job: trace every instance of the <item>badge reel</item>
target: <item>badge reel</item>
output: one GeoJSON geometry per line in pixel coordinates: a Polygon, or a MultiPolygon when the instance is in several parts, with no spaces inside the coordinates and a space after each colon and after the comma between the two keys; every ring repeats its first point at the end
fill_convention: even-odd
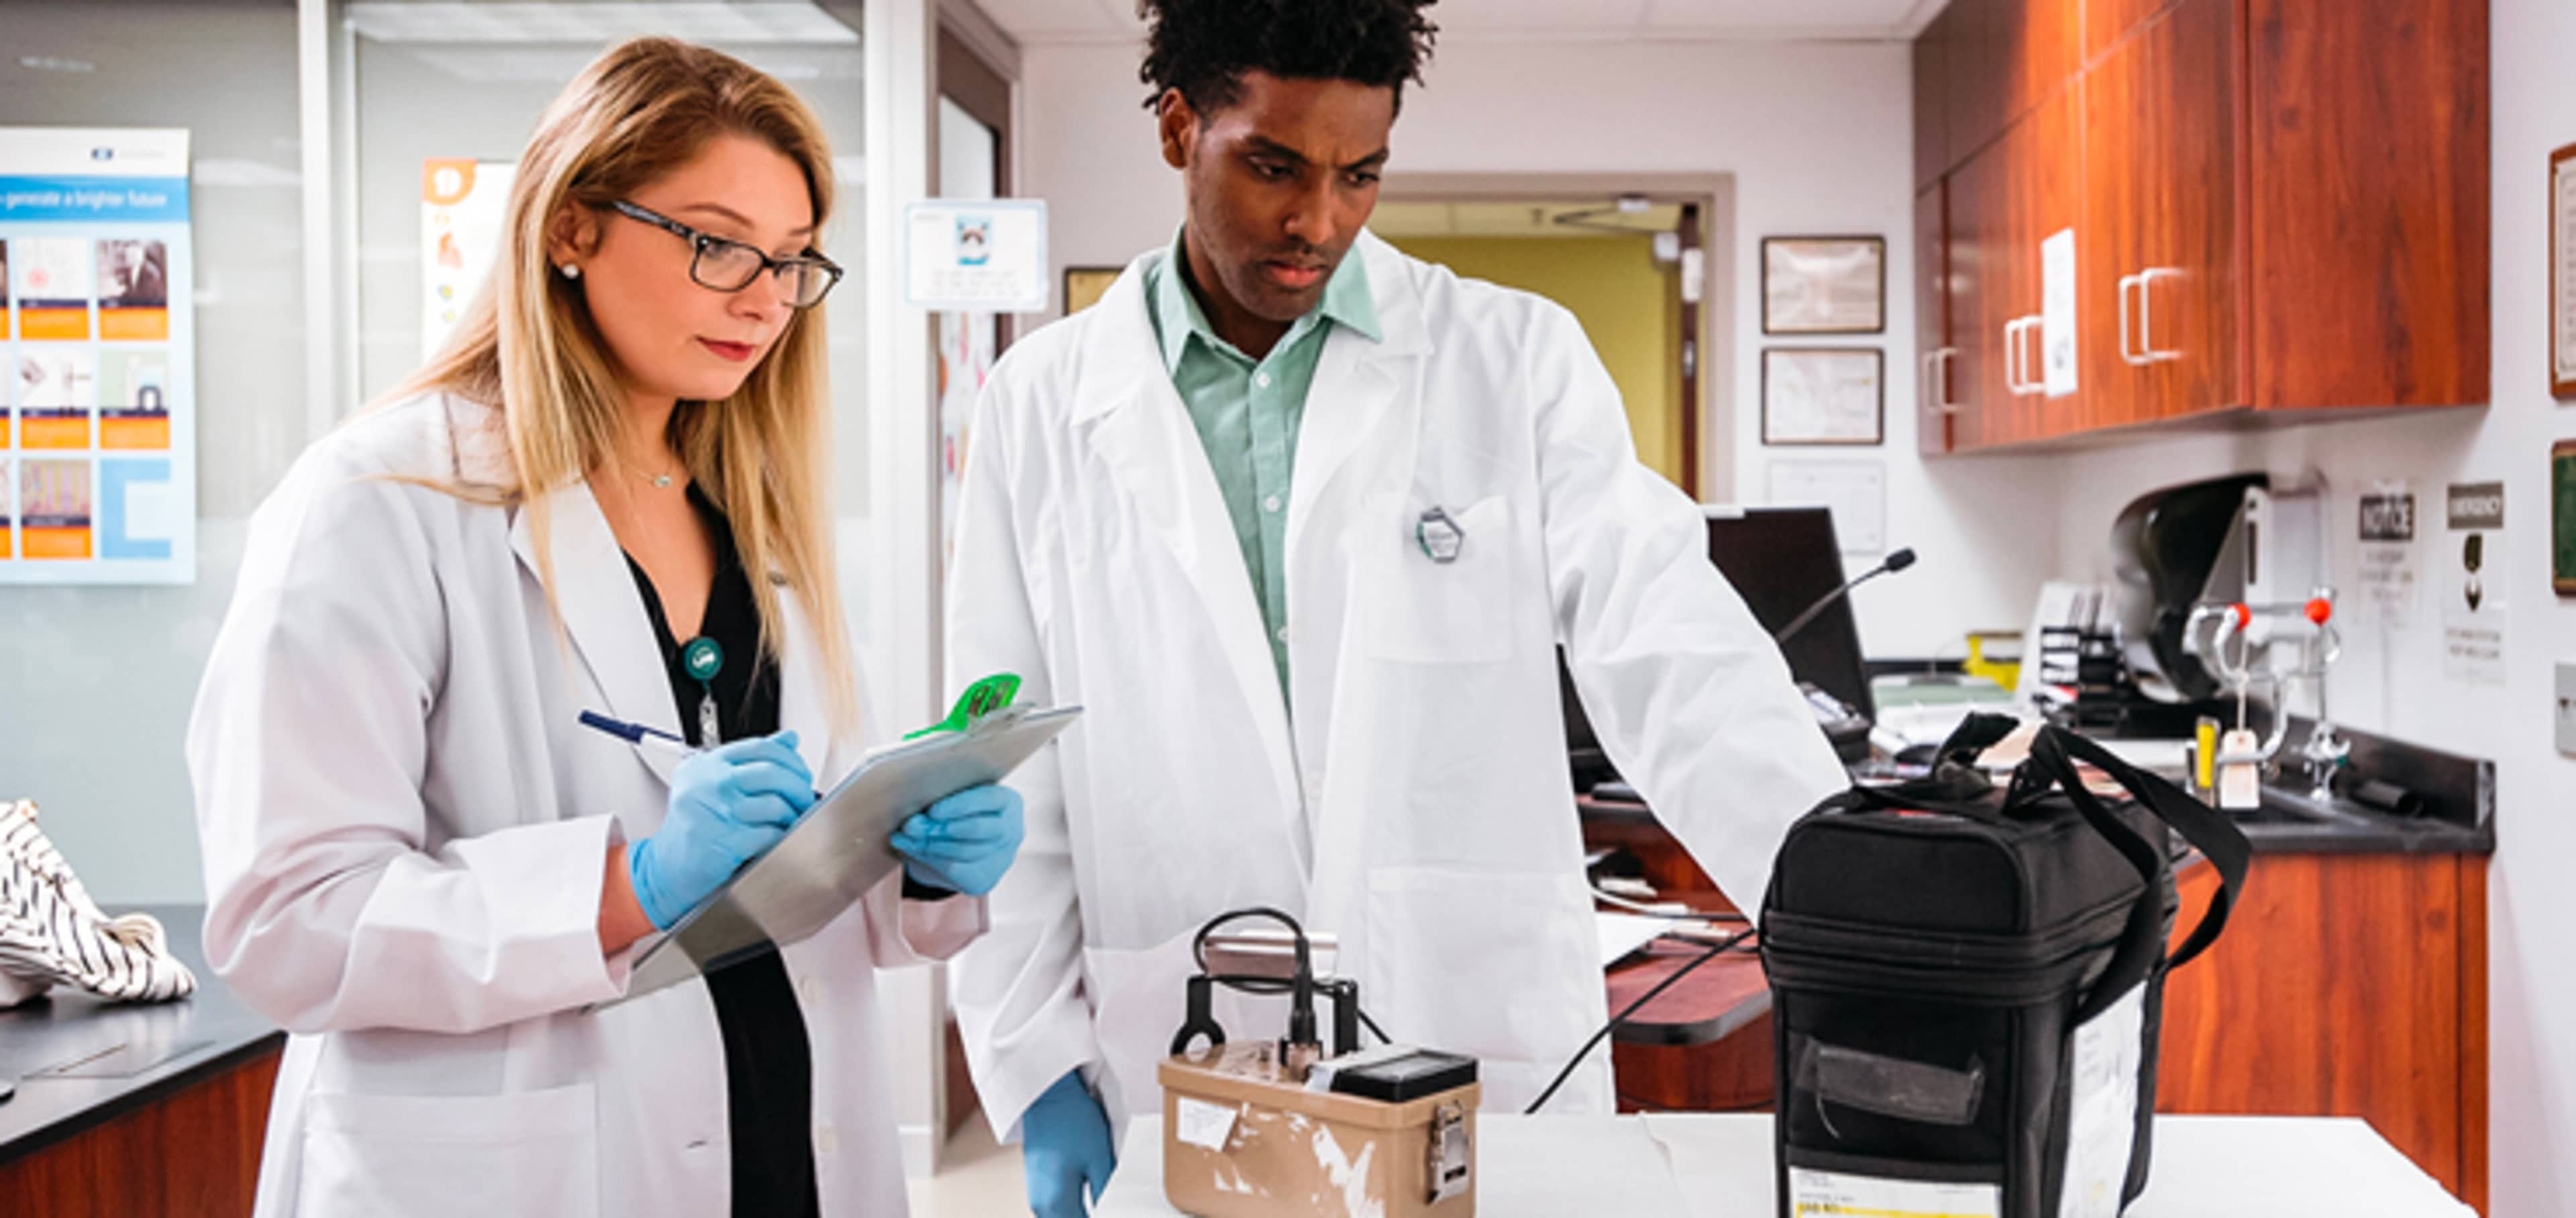
{"type": "Polygon", "coordinates": [[[1462,550],[1465,535],[1463,529],[1440,506],[1433,506],[1422,513],[1416,524],[1415,538],[1419,547],[1435,564],[1446,565],[1454,563],[1462,550]]]}

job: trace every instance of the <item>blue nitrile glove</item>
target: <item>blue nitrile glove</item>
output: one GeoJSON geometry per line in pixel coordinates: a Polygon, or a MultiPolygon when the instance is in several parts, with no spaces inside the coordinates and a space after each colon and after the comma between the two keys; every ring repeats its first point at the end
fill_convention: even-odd
{"type": "Polygon", "coordinates": [[[665,930],[752,859],[775,843],[816,801],[811,773],[796,751],[793,731],[737,741],[689,757],[674,770],[666,815],[657,833],[631,843],[628,854],[631,883],[639,904],[656,929],[665,930]]]}
{"type": "Polygon", "coordinates": [[[905,820],[888,843],[905,861],[906,874],[918,883],[978,896],[991,892],[1013,862],[1024,834],[1022,798],[1010,788],[989,784],[958,791],[905,820]]]}
{"type": "Polygon", "coordinates": [[[1027,1195],[1035,1218],[1084,1218],[1084,1190],[1095,1203],[1102,1194],[1114,1170],[1116,1156],[1105,1111],[1085,1085],[1078,1070],[1070,1072],[1033,1101],[1022,1117],[1023,1155],[1027,1195]]]}

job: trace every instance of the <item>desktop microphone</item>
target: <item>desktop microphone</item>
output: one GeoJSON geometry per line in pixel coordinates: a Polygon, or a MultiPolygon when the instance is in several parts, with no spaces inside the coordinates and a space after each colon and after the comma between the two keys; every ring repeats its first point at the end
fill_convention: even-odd
{"type": "Polygon", "coordinates": [[[1888,554],[1879,565],[1850,580],[1816,600],[1775,634],[1775,644],[1784,646],[1828,607],[1846,596],[1860,584],[1881,574],[1900,572],[1914,564],[1916,556],[1911,548],[1901,548],[1888,554]]]}

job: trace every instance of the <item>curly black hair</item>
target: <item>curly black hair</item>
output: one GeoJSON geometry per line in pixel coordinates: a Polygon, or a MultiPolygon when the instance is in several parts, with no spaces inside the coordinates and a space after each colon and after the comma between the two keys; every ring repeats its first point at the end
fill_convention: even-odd
{"type": "Polygon", "coordinates": [[[1421,68],[1431,54],[1437,28],[1422,12],[1437,0],[1139,0],[1138,12],[1150,22],[1148,49],[1138,77],[1154,91],[1145,104],[1152,110],[1167,90],[1178,89],[1194,110],[1208,114],[1240,101],[1242,73],[1258,70],[1280,78],[1348,81],[1395,90],[1398,108],[1405,82],[1421,83],[1421,68]]]}

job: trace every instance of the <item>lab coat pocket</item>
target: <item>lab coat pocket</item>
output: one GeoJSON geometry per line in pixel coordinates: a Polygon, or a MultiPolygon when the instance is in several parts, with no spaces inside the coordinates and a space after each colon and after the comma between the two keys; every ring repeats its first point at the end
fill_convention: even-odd
{"type": "Polygon", "coordinates": [[[481,1218],[599,1218],[600,1198],[596,1108],[593,1085],[580,1084],[547,1090],[493,1095],[437,1096],[319,1093],[309,1096],[296,1213],[307,1215],[423,1216],[468,1214],[481,1218]]]}
{"type": "Polygon", "coordinates": [[[1367,968],[1362,984],[1362,1001],[1397,1040],[1475,1056],[1489,1064],[1489,1098],[1498,1083],[1526,1076],[1530,1062],[1558,1066],[1592,1031],[1602,996],[1597,941],[1580,875],[1392,866],[1371,871],[1366,909],[1367,968]]]}
{"type": "Polygon", "coordinates": [[[1358,551],[1375,559],[1363,565],[1355,591],[1365,606],[1369,652],[1377,658],[1412,663],[1476,663],[1507,660],[1513,652],[1509,604],[1512,588],[1512,505],[1504,495],[1489,496],[1462,509],[1440,508],[1446,521],[1425,521],[1430,506],[1389,494],[1372,499],[1362,527],[1374,536],[1358,551]]]}

